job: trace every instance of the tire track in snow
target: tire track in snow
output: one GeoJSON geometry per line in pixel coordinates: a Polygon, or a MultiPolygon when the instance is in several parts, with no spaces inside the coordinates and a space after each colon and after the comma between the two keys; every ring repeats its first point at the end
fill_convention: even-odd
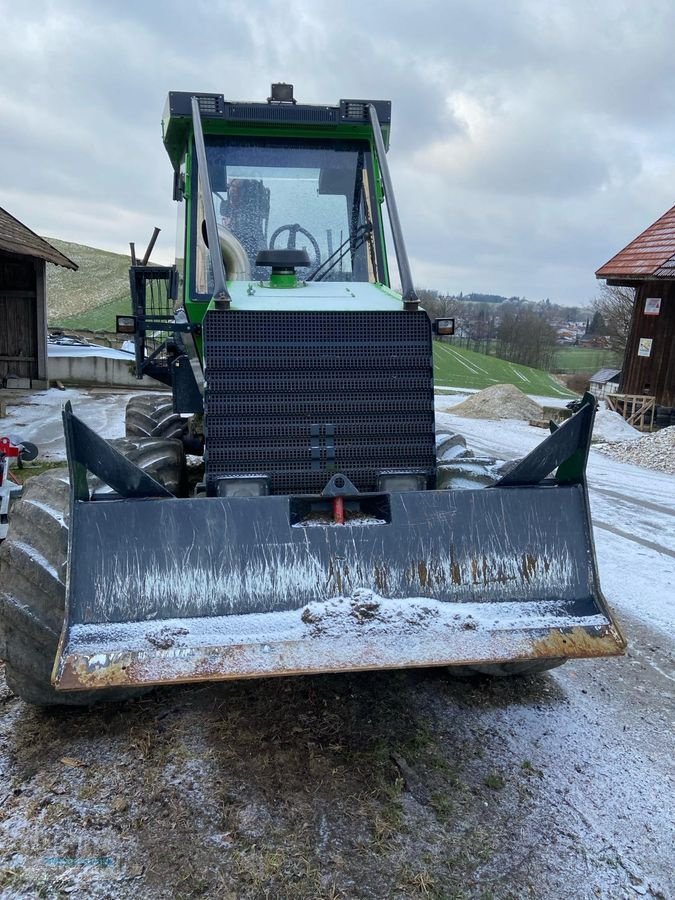
{"type": "Polygon", "coordinates": [[[466,368],[473,374],[481,374],[487,376],[490,380],[495,381],[486,370],[476,364],[465,359],[455,350],[442,344],[439,346],[441,346],[445,353],[449,355],[454,360],[458,362],[466,368]]]}
{"type": "Polygon", "coordinates": [[[593,517],[592,522],[594,527],[600,528],[622,538],[638,544],[646,548],[675,559],[675,551],[666,548],[652,541],[631,534],[599,520],[593,517]]]}
{"type": "Polygon", "coordinates": [[[474,362],[470,362],[462,357],[457,351],[452,348],[449,348],[450,353],[459,361],[473,368],[476,374],[481,373],[491,378],[489,372],[474,362]]]}
{"type": "Polygon", "coordinates": [[[675,516],[675,509],[670,508],[645,500],[623,494],[619,492],[604,488],[596,487],[589,485],[589,489],[593,492],[604,495],[610,498],[620,500],[640,508],[648,509],[657,513],[675,516]]]}

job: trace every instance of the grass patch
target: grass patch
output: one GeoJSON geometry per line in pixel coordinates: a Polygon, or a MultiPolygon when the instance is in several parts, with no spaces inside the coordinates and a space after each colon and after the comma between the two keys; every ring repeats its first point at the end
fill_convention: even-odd
{"type": "Polygon", "coordinates": [[[64,330],[86,330],[112,332],[116,332],[116,315],[130,315],[132,307],[130,295],[127,291],[121,293],[116,297],[103,305],[63,318],[59,318],[52,327],[58,327],[64,330]]]}
{"type": "Polygon", "coordinates": [[[612,350],[577,347],[556,349],[554,356],[554,368],[556,372],[593,374],[603,367],[620,368],[622,363],[620,357],[612,350]]]}
{"type": "Polygon", "coordinates": [[[450,820],[454,810],[454,805],[445,792],[438,791],[431,794],[430,802],[438,820],[441,824],[445,824],[450,820]]]}
{"type": "Polygon", "coordinates": [[[505,779],[498,772],[490,772],[484,779],[483,784],[493,790],[499,790],[503,789],[506,783],[505,779]]]}
{"type": "Polygon", "coordinates": [[[13,475],[19,483],[24,484],[30,478],[42,474],[47,471],[55,469],[64,469],[68,466],[65,461],[45,461],[34,463],[24,463],[22,467],[12,467],[11,471],[13,475]]]}
{"type": "Polygon", "coordinates": [[[456,348],[451,343],[435,341],[433,346],[434,356],[434,376],[436,386],[449,386],[482,390],[496,384],[513,384],[526,393],[563,399],[571,398],[577,396],[562,385],[548,373],[541,370],[520,365],[462,348],[456,348]]]}
{"type": "MultiPolygon", "coordinates": [[[[110,317],[113,305],[127,298],[122,312],[130,312],[129,256],[52,238],[47,238],[50,242],[79,266],[78,271],[73,271],[59,267],[50,267],[48,273],[48,319],[50,327],[61,326],[76,328],[81,318],[85,323],[82,327],[88,329],[90,320],[98,328],[110,322],[110,317]]],[[[109,330],[114,330],[114,316],[112,326],[109,330]]]]}
{"type": "Polygon", "coordinates": [[[521,764],[521,769],[526,775],[531,776],[536,776],[543,779],[543,771],[535,767],[529,759],[525,759],[521,764]]]}
{"type": "Polygon", "coordinates": [[[418,870],[414,870],[409,867],[404,867],[401,873],[398,886],[406,891],[406,894],[415,896],[430,897],[435,894],[435,890],[436,882],[431,873],[424,869],[418,870]]]}

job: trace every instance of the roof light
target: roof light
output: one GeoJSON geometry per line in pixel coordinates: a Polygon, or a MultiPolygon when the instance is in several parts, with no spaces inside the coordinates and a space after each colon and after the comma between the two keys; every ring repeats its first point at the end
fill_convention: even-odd
{"type": "Polygon", "coordinates": [[[268,103],[291,103],[295,105],[296,101],[293,96],[294,92],[294,85],[283,83],[273,83],[271,86],[271,95],[268,99],[268,103]]]}

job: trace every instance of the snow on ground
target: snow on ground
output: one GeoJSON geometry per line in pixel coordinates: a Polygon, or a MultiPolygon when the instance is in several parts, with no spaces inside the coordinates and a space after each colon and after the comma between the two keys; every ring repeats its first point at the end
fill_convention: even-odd
{"type": "Polygon", "coordinates": [[[80,358],[95,357],[126,361],[126,362],[135,363],[135,355],[130,352],[110,347],[87,343],[69,344],[62,344],[54,342],[48,342],[48,358],[80,358]]]}
{"type": "MultiPolygon", "coordinates": [[[[671,635],[675,635],[675,476],[611,459],[592,447],[588,464],[588,483],[601,585],[611,606],[671,635]]],[[[437,429],[458,432],[464,436],[469,447],[478,453],[509,459],[524,456],[545,438],[543,430],[515,420],[471,420],[438,411],[450,407],[449,397],[436,397],[437,429]]]]}
{"type": "Polygon", "coordinates": [[[628,423],[618,412],[604,408],[599,408],[596,414],[593,433],[593,441],[611,442],[636,441],[642,436],[640,432],[628,423]]]}
{"type": "Polygon", "coordinates": [[[0,420],[0,434],[13,434],[38,446],[41,459],[49,461],[65,459],[65,446],[62,421],[62,410],[65,403],[70,400],[75,414],[100,435],[106,439],[123,437],[125,430],[124,421],[126,404],[137,392],[123,391],[112,388],[67,389],[62,391],[54,387],[45,391],[25,392],[7,397],[7,415],[0,420]]]}

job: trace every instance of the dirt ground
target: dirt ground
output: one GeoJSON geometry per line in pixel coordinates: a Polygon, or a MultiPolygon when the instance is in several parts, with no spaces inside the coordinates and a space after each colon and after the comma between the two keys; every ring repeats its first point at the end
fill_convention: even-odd
{"type": "Polygon", "coordinates": [[[135,701],[87,710],[41,712],[3,690],[0,696],[0,888],[1,897],[186,898],[601,898],[674,897],[672,800],[675,777],[672,749],[674,719],[672,657],[662,638],[628,622],[632,648],[624,659],[573,662],[546,675],[502,680],[452,680],[443,669],[254,681],[158,690],[135,701]]]}

